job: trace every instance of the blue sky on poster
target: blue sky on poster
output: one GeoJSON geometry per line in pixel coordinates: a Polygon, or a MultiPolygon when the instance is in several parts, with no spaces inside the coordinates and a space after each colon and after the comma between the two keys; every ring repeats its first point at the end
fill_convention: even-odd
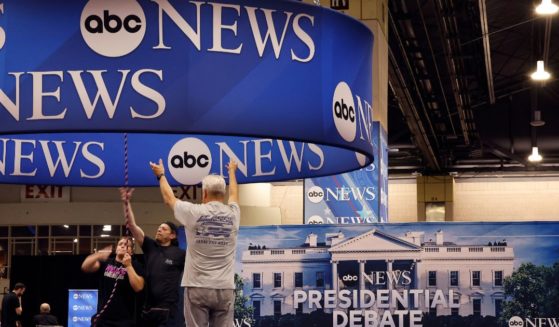
{"type": "Polygon", "coordinates": [[[559,260],[559,223],[551,222],[512,222],[508,223],[412,223],[390,224],[346,225],[305,225],[241,227],[238,241],[236,265],[237,271],[241,270],[240,260],[242,255],[242,251],[247,250],[250,243],[268,248],[285,248],[301,246],[305,242],[306,236],[312,232],[318,235],[318,242],[324,242],[324,234],[342,231],[348,239],[365,233],[375,228],[379,230],[397,237],[402,237],[407,231],[421,231],[425,233],[424,240],[435,239],[435,233],[439,230],[444,231],[444,242],[453,242],[459,245],[486,245],[490,242],[506,240],[508,246],[513,246],[515,257],[515,268],[526,262],[531,262],[536,265],[551,265],[559,260]]]}

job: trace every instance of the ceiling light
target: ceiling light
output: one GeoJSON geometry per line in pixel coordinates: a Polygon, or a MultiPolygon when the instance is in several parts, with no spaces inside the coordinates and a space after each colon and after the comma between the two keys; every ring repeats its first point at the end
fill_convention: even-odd
{"type": "Polygon", "coordinates": [[[65,224],[62,226],[67,229],[69,228],[69,225],[65,224]]]}
{"type": "Polygon", "coordinates": [[[534,113],[534,117],[532,121],[530,123],[531,126],[536,127],[540,127],[544,125],[545,125],[545,121],[541,119],[541,111],[537,110],[535,110],[534,113]]]}
{"type": "Polygon", "coordinates": [[[531,78],[534,80],[538,80],[538,81],[550,79],[550,74],[544,70],[544,62],[543,60],[539,60],[538,62],[537,60],[537,70],[533,73],[531,74],[531,78]]]}
{"type": "Polygon", "coordinates": [[[104,225],[102,230],[105,231],[110,231],[112,230],[112,226],[110,225],[104,225]]]}
{"type": "Polygon", "coordinates": [[[105,238],[110,236],[111,235],[105,234],[101,234],[100,237],[105,238]]]}
{"type": "Polygon", "coordinates": [[[532,162],[539,162],[543,159],[541,155],[539,154],[538,147],[532,147],[532,153],[528,158],[529,161],[532,162]]]}
{"type": "Polygon", "coordinates": [[[542,15],[551,15],[556,13],[559,11],[559,7],[557,5],[553,4],[551,0],[542,0],[541,4],[536,7],[536,13],[542,15]]]}
{"type": "Polygon", "coordinates": [[[78,239],[76,238],[74,238],[73,243],[78,243],[78,239]]]}

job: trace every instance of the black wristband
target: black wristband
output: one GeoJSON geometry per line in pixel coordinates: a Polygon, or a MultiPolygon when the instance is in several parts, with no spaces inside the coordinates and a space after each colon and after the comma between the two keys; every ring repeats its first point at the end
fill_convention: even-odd
{"type": "Polygon", "coordinates": [[[161,177],[165,175],[166,174],[162,173],[158,175],[157,176],[157,177],[158,182],[161,178],[161,177]]]}

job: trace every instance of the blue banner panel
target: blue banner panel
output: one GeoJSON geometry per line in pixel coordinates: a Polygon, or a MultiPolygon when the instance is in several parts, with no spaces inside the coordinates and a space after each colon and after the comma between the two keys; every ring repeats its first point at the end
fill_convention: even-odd
{"type": "Polygon", "coordinates": [[[353,151],[340,151],[335,147],[281,140],[237,137],[224,137],[213,135],[189,135],[163,134],[159,135],[139,133],[124,134],[112,133],[54,133],[52,134],[30,134],[0,135],[0,181],[4,183],[17,184],[81,185],[100,186],[114,186],[123,185],[150,186],[158,183],[149,166],[149,161],[156,162],[161,158],[167,170],[167,175],[170,185],[191,185],[199,183],[209,173],[227,175],[225,166],[232,158],[239,163],[237,177],[239,183],[260,182],[285,179],[297,179],[314,174],[333,174],[343,169],[346,162],[357,157],[353,151]]]}
{"type": "MultiPolygon", "coordinates": [[[[217,2],[146,0],[4,0],[0,18],[0,135],[41,135],[45,133],[84,133],[80,147],[90,144],[86,151],[99,152],[96,133],[149,133],[151,144],[166,143],[168,139],[161,134],[194,135],[204,143],[231,143],[230,136],[248,140],[271,140],[296,141],[299,148],[306,144],[318,144],[331,147],[330,152],[339,152],[346,160],[295,172],[278,170],[263,177],[246,174],[243,182],[273,181],[339,173],[367,166],[373,160],[372,139],[372,60],[373,34],[365,25],[345,15],[323,7],[292,1],[225,0],[217,2]]],[[[71,179],[50,177],[45,183],[75,185],[111,185],[89,177],[71,179]]],[[[247,147],[247,157],[268,156],[260,147],[247,147]]],[[[270,166],[281,166],[281,156],[269,156],[270,166]]],[[[130,153],[146,149],[130,142],[130,153]]],[[[1,176],[0,183],[14,182],[12,178],[1,176]]],[[[115,148],[115,157],[124,151],[115,148]]],[[[39,138],[32,137],[39,148],[39,138]]],[[[94,163],[91,170],[100,171],[94,163]]]]}
{"type": "Polygon", "coordinates": [[[237,285],[241,292],[235,307],[236,326],[394,326],[400,327],[475,326],[492,327],[513,326],[557,326],[559,322],[559,286],[557,282],[559,274],[559,222],[499,223],[426,223],[240,227],[235,269],[241,283],[237,285]]]}
{"type": "Polygon", "coordinates": [[[352,224],[381,222],[378,215],[379,207],[378,168],[373,164],[369,166],[349,173],[324,177],[307,179],[304,181],[305,197],[305,206],[304,215],[306,224],[352,224]]]}
{"type": "Polygon", "coordinates": [[[87,327],[91,326],[91,317],[97,312],[98,290],[78,289],[69,289],[68,306],[68,327],[87,327]]]}
{"type": "Polygon", "coordinates": [[[330,176],[305,179],[304,184],[305,196],[304,201],[304,224],[351,224],[383,222],[387,222],[388,218],[386,200],[386,189],[388,179],[386,161],[386,136],[382,142],[380,122],[373,122],[372,142],[375,160],[372,164],[364,168],[347,173],[330,176]]]}
{"type": "Polygon", "coordinates": [[[379,166],[379,175],[380,173],[379,184],[380,188],[379,195],[379,213],[380,221],[387,222],[389,221],[388,212],[388,138],[386,130],[379,124],[373,124],[373,131],[374,135],[379,135],[378,151],[375,150],[375,161],[379,166]]]}

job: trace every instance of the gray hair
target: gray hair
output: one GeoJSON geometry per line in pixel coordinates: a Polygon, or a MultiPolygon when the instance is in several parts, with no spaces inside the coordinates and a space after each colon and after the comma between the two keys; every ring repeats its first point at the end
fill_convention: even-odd
{"type": "Polygon", "coordinates": [[[47,303],[42,303],[40,306],[40,312],[43,313],[49,313],[50,311],[50,305],[47,303]]]}
{"type": "Polygon", "coordinates": [[[218,175],[207,175],[202,181],[202,190],[208,192],[212,196],[221,197],[225,196],[226,185],[225,181],[223,177],[218,175]]]}

